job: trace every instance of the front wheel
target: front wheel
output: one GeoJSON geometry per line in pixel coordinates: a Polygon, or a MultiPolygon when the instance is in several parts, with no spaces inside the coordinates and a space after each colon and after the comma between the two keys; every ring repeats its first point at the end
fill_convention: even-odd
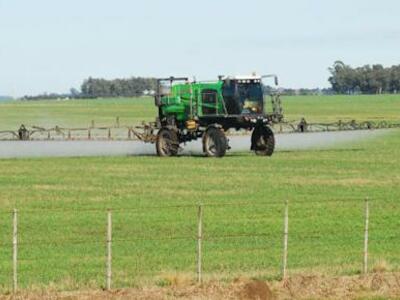
{"type": "Polygon", "coordinates": [[[158,156],[162,157],[175,156],[177,155],[179,148],[179,140],[176,132],[175,131],[168,128],[161,128],[157,135],[156,144],[156,148],[158,156]]]}
{"type": "Polygon", "coordinates": [[[203,152],[209,157],[223,157],[226,153],[226,151],[228,147],[228,142],[224,132],[220,129],[213,127],[209,127],[211,128],[207,129],[203,136],[203,152]]]}
{"type": "Polygon", "coordinates": [[[251,141],[251,150],[255,151],[256,155],[263,156],[272,156],[275,146],[275,139],[274,134],[270,127],[266,126],[262,126],[264,127],[256,127],[253,132],[252,134],[251,141]]]}

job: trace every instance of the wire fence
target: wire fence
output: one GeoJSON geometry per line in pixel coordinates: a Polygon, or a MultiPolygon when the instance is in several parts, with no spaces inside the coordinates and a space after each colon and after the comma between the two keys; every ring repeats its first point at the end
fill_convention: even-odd
{"type": "Polygon", "coordinates": [[[69,209],[47,208],[24,209],[2,212],[0,239],[0,288],[4,291],[14,291],[39,285],[56,285],[59,289],[86,286],[108,289],[135,286],[141,278],[154,278],[161,284],[173,274],[183,273],[199,283],[214,274],[259,274],[281,279],[287,278],[293,272],[318,267],[325,270],[334,269],[344,272],[367,273],[371,267],[371,254],[373,263],[386,258],[396,268],[400,258],[399,237],[398,205],[394,202],[380,202],[353,198],[303,202],[276,201],[265,203],[255,203],[249,202],[159,206],[111,209],[97,208],[69,209]]]}

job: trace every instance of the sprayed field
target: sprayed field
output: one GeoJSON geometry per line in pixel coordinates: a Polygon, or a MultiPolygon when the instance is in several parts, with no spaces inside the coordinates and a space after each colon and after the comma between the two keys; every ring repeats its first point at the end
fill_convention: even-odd
{"type": "MultiPolygon", "coordinates": [[[[155,156],[156,152],[155,145],[138,141],[90,141],[4,141],[0,142],[0,158],[24,158],[47,157],[74,157],[97,156],[155,156]]],[[[276,134],[275,136],[276,144],[275,153],[280,151],[301,150],[315,150],[332,149],[340,147],[350,148],[354,143],[360,141],[372,140],[377,137],[386,135],[394,131],[386,129],[387,130],[374,130],[331,132],[276,134]]],[[[250,135],[239,135],[237,136],[229,136],[229,144],[231,148],[228,152],[228,154],[244,152],[250,152],[250,135]]],[[[201,140],[197,140],[181,146],[178,156],[203,156],[201,140]]]]}
{"type": "MultiPolygon", "coordinates": [[[[371,197],[370,244],[370,265],[389,271],[400,270],[400,247],[398,241],[400,202],[400,131],[392,131],[387,134],[325,149],[305,149],[298,151],[296,147],[277,152],[271,159],[255,156],[246,152],[236,152],[222,159],[209,159],[186,156],[168,159],[161,159],[153,156],[10,159],[0,159],[0,285],[2,292],[11,288],[11,210],[16,206],[19,210],[20,273],[19,278],[21,288],[51,285],[57,289],[99,288],[104,285],[106,210],[112,208],[114,225],[113,264],[114,287],[133,287],[147,285],[166,286],[182,278],[192,281],[195,276],[197,203],[204,203],[204,265],[205,280],[216,279],[228,280],[240,276],[273,279],[279,278],[281,262],[283,200],[290,199],[289,274],[312,271],[331,275],[358,274],[362,264],[363,234],[363,200],[365,196],[371,197]]],[[[316,101],[291,98],[287,100],[288,115],[296,117],[303,107],[308,107],[310,116],[316,119],[323,112],[331,110],[331,114],[348,115],[343,105],[354,106],[354,119],[367,119],[377,117],[395,119],[399,103],[387,95],[378,101],[367,98],[368,103],[344,97],[336,106],[330,98],[324,105],[316,101]],[[369,111],[371,107],[380,108],[383,112],[369,111]]],[[[112,120],[118,111],[127,111],[131,104],[118,108],[117,102],[126,100],[116,100],[115,105],[89,103],[95,115],[80,114],[75,120],[82,122],[104,114],[104,121],[112,120]]],[[[152,106],[144,99],[139,119],[145,118],[152,106]]],[[[58,114],[68,120],[75,108],[67,114],[61,108],[58,114]]],[[[0,109],[2,126],[6,125],[7,113],[0,109]]],[[[21,111],[24,116],[31,114],[28,109],[21,111]]],[[[326,119],[334,119],[336,115],[327,114],[326,119]]],[[[75,103],[60,103],[67,106],[75,103]]]]}

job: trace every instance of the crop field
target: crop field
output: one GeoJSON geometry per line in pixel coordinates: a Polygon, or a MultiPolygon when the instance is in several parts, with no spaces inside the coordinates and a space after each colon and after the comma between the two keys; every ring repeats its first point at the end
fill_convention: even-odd
{"type": "Polygon", "coordinates": [[[35,125],[45,127],[53,127],[56,125],[68,127],[73,127],[88,126],[93,119],[98,124],[110,125],[115,124],[116,117],[120,117],[121,121],[125,124],[136,124],[144,120],[148,121],[153,120],[156,113],[153,98],[135,98],[133,99],[114,99],[62,101],[13,102],[9,102],[4,104],[0,104],[0,130],[5,130],[17,128],[22,124],[29,125],[35,125]]]}
{"type": "MultiPolygon", "coordinates": [[[[21,288],[52,286],[58,289],[100,288],[104,286],[106,225],[107,209],[113,212],[113,288],[149,285],[167,285],[179,278],[195,279],[196,262],[197,204],[204,204],[203,270],[205,280],[214,279],[228,280],[240,276],[274,279],[280,278],[284,201],[289,200],[289,247],[288,262],[289,274],[315,272],[333,275],[358,274],[362,268],[364,217],[364,197],[370,197],[370,268],[382,266],[389,271],[400,271],[400,173],[400,131],[390,130],[378,137],[322,150],[276,152],[271,158],[259,157],[249,153],[232,153],[220,160],[188,156],[163,159],[153,156],[65,158],[0,159],[0,288],[2,292],[10,291],[12,283],[12,209],[18,208],[19,254],[19,282],[21,288]]],[[[0,129],[12,129],[22,124],[44,126],[87,126],[92,119],[101,124],[112,124],[118,115],[124,124],[153,119],[156,112],[151,98],[45,102],[0,103],[0,129]]],[[[400,120],[400,96],[377,96],[283,97],[286,118],[290,120],[305,117],[308,121],[363,120],[400,120]]]]}

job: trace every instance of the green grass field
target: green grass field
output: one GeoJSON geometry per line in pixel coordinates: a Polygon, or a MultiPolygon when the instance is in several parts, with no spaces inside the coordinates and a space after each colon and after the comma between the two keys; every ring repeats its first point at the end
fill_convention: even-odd
{"type": "MultiPolygon", "coordinates": [[[[326,150],[276,152],[272,158],[257,157],[249,153],[233,153],[222,159],[210,159],[199,157],[183,157],[163,159],[156,157],[108,157],[74,158],[0,159],[0,283],[3,293],[11,288],[12,210],[15,206],[19,211],[19,279],[21,287],[53,286],[58,289],[73,289],[104,286],[106,218],[107,209],[113,209],[113,287],[122,287],[152,284],[164,285],[176,277],[195,278],[196,258],[197,203],[204,203],[204,278],[230,279],[239,276],[278,278],[280,273],[284,200],[290,200],[289,272],[321,272],[329,274],[357,274],[362,268],[364,197],[370,196],[370,267],[386,261],[387,269],[400,270],[399,230],[400,226],[400,131],[393,131],[378,138],[326,150]]],[[[0,104],[0,128],[14,127],[21,123],[83,125],[92,119],[106,123],[112,122],[117,115],[127,122],[153,118],[155,112],[150,99],[114,100],[0,104]]],[[[400,99],[396,96],[370,96],[342,97],[293,97],[284,100],[288,119],[297,119],[302,116],[314,121],[327,121],[339,119],[375,119],[395,120],[399,117],[400,99]]]]}
{"type": "Polygon", "coordinates": [[[75,127],[90,126],[92,119],[99,125],[111,125],[116,123],[116,117],[120,117],[121,124],[136,124],[144,120],[149,121],[153,121],[157,111],[152,98],[130,98],[128,99],[112,99],[61,101],[42,101],[34,102],[30,101],[20,102],[11,102],[3,104],[0,103],[0,130],[4,130],[18,128],[22,124],[46,127],[53,127],[57,125],[64,127],[75,127]]]}

